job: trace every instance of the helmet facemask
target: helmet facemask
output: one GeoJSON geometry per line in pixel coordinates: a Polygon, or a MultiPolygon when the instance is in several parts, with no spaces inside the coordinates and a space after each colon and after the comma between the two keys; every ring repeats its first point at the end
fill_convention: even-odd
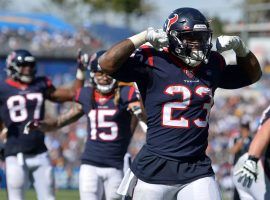
{"type": "Polygon", "coordinates": [[[111,92],[116,86],[117,81],[108,75],[104,74],[101,72],[96,72],[96,73],[93,78],[93,81],[98,91],[99,91],[103,94],[107,94],[111,92]],[[106,77],[106,81],[101,79],[104,79],[104,75],[106,77]]]}
{"type": "Polygon", "coordinates": [[[212,32],[208,29],[204,31],[202,30],[195,31],[197,30],[189,31],[181,31],[171,30],[168,34],[170,46],[170,49],[173,54],[178,57],[185,63],[191,67],[195,67],[202,63],[202,62],[206,64],[208,63],[208,59],[210,51],[212,47],[212,32]]]}

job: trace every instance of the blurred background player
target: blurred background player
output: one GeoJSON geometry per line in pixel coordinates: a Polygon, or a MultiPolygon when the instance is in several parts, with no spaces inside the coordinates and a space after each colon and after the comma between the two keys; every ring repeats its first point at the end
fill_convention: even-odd
{"type": "Polygon", "coordinates": [[[38,130],[29,132],[28,127],[28,122],[35,120],[40,120],[44,119],[45,104],[44,103],[46,99],[56,102],[71,101],[77,89],[83,85],[84,78],[82,69],[78,68],[76,80],[71,88],[55,88],[47,77],[36,77],[36,61],[34,56],[28,51],[24,49],[11,51],[6,60],[6,65],[7,79],[1,81],[0,94],[0,104],[1,126],[2,130],[6,127],[5,159],[8,196],[8,200],[19,200],[24,199],[24,192],[28,185],[31,176],[34,180],[33,185],[36,191],[39,200],[48,200],[55,199],[54,194],[54,190],[52,168],[44,141],[44,133],[38,130]]]}
{"type": "Polygon", "coordinates": [[[136,82],[143,100],[147,117],[147,136],[146,143],[137,155],[132,163],[129,181],[120,183],[119,193],[125,194],[134,190],[127,187],[138,177],[133,194],[133,199],[168,199],[186,199],[190,200],[201,199],[222,199],[211,165],[211,160],[205,153],[208,142],[208,123],[209,113],[213,103],[214,92],[217,88],[234,89],[249,85],[257,81],[261,76],[260,66],[255,56],[244,44],[238,36],[221,36],[217,38],[216,48],[219,52],[235,50],[237,65],[226,65],[224,59],[218,52],[212,51],[212,33],[209,22],[201,12],[192,8],[179,8],[172,12],[166,20],[163,30],[149,29],[122,41],[113,46],[100,57],[99,64],[104,71],[118,80],[132,82],[136,82]],[[154,47],[143,45],[146,41],[154,47]]]}
{"type": "Polygon", "coordinates": [[[97,70],[97,58],[105,51],[101,51],[93,55],[91,65],[92,69],[90,73],[91,81],[93,86],[84,87],[76,94],[76,101],[79,103],[72,110],[65,114],[61,115],[56,119],[40,121],[36,126],[44,131],[50,131],[59,128],[76,121],[83,115],[87,115],[88,125],[88,134],[85,146],[84,152],[82,153],[79,180],[80,199],[85,200],[101,200],[104,195],[107,200],[121,199],[120,195],[116,193],[118,187],[123,177],[123,168],[124,158],[133,133],[137,125],[138,119],[142,120],[142,111],[140,107],[139,95],[136,91],[135,87],[126,85],[121,85],[113,78],[97,70]]]}
{"type": "MultiPolygon", "coordinates": [[[[244,116],[241,120],[240,125],[240,129],[238,135],[232,138],[229,145],[230,149],[229,151],[231,155],[232,153],[233,159],[233,165],[235,165],[239,158],[248,151],[250,143],[251,143],[252,139],[250,132],[250,122],[248,118],[249,117],[244,116]]],[[[233,197],[234,200],[240,200],[239,195],[235,187],[233,197]]]]}
{"type": "Polygon", "coordinates": [[[257,200],[263,200],[270,199],[270,159],[269,161],[270,155],[270,107],[268,107],[263,113],[260,121],[260,125],[255,136],[250,145],[247,153],[240,157],[234,168],[234,178],[233,180],[239,193],[240,199],[257,200]]]}

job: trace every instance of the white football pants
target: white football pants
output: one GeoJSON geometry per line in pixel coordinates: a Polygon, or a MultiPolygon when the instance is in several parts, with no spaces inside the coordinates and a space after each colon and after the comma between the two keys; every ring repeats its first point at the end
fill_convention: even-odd
{"type": "Polygon", "coordinates": [[[104,190],[105,192],[105,196],[106,200],[116,200],[121,199],[121,195],[120,195],[116,193],[117,189],[120,184],[123,177],[123,170],[121,170],[114,168],[95,167],[95,166],[84,164],[82,164],[80,168],[79,179],[79,185],[80,199],[83,200],[101,200],[104,195],[104,190]]]}
{"type": "Polygon", "coordinates": [[[221,200],[221,194],[217,183],[214,177],[206,177],[194,181],[188,184],[182,185],[181,184],[175,185],[150,184],[142,181],[138,179],[133,195],[133,200],[144,200],[148,199],[159,200],[212,200],[221,200]]]}
{"type": "Polygon", "coordinates": [[[30,174],[34,180],[33,184],[38,196],[38,200],[55,200],[54,189],[54,183],[52,167],[50,163],[49,157],[47,152],[32,156],[24,156],[21,152],[16,156],[9,156],[5,159],[6,167],[7,186],[8,194],[8,200],[24,200],[24,196],[25,190],[29,185],[29,181],[30,174]]]}

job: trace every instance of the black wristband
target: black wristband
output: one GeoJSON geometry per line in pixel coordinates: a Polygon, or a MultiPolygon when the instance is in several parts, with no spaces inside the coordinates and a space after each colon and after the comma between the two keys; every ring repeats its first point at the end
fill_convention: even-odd
{"type": "Polygon", "coordinates": [[[256,162],[257,163],[259,159],[260,158],[258,158],[254,156],[250,155],[249,154],[248,159],[256,162]]]}

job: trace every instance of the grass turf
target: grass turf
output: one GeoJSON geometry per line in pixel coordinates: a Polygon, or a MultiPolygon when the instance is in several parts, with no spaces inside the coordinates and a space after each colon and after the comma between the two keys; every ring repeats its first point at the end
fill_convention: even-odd
{"type": "MultiPolygon", "coordinates": [[[[79,200],[79,191],[77,190],[56,190],[56,200],[79,200]]],[[[27,190],[25,197],[26,200],[37,200],[36,194],[34,190],[30,189],[32,190],[27,190]]],[[[0,199],[3,200],[7,200],[7,194],[5,190],[0,190],[0,199]]]]}

